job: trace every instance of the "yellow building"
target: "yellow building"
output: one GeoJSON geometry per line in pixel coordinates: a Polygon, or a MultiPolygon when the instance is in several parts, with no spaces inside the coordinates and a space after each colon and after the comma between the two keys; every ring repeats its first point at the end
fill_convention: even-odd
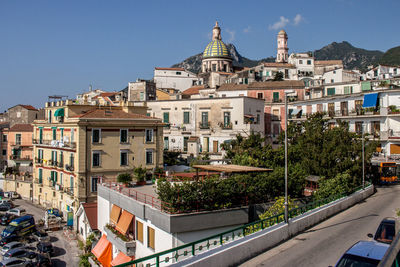
{"type": "Polygon", "coordinates": [[[126,104],[116,107],[105,106],[101,107],[75,103],[68,100],[64,101],[46,103],[45,114],[45,120],[37,120],[33,123],[34,127],[33,139],[34,153],[35,158],[33,168],[34,181],[33,190],[33,201],[47,207],[59,208],[63,212],[76,212],[81,202],[91,202],[96,201],[97,193],[97,184],[104,182],[115,182],[118,174],[127,172],[132,174],[134,168],[140,166],[146,168],[149,172],[162,165],[163,137],[163,125],[160,119],[146,116],[146,107],[126,104]]]}

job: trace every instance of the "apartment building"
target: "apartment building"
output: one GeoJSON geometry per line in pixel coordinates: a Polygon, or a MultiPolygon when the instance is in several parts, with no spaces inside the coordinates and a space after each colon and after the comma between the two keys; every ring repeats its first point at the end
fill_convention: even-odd
{"type": "Polygon", "coordinates": [[[175,89],[181,91],[186,90],[186,89],[198,84],[201,84],[201,79],[197,77],[197,75],[183,68],[166,68],[156,67],[154,70],[154,80],[157,88],[166,88],[164,89],[170,88],[175,89]]]}
{"type": "Polygon", "coordinates": [[[149,172],[163,163],[162,147],[163,125],[159,119],[146,116],[146,107],[129,104],[123,104],[117,107],[110,106],[106,107],[76,104],[72,101],[49,102],[45,104],[45,120],[36,120],[33,124],[33,151],[35,159],[33,166],[34,179],[33,192],[33,201],[43,206],[58,208],[66,213],[74,213],[82,202],[96,202],[97,184],[103,181],[115,181],[118,174],[127,172],[131,174],[135,167],[141,166],[146,168],[149,172]]]}
{"type": "Polygon", "coordinates": [[[236,134],[247,135],[253,132],[264,135],[264,101],[243,96],[235,97],[222,97],[183,99],[177,100],[151,101],[147,103],[148,109],[148,114],[154,117],[162,118],[163,122],[168,125],[164,130],[164,150],[178,151],[182,152],[184,157],[192,155],[196,157],[202,152],[209,152],[212,159],[221,159],[223,155],[221,148],[221,144],[234,138],[236,134]]]}
{"type": "Polygon", "coordinates": [[[380,145],[378,158],[396,160],[400,159],[400,89],[381,89],[366,91],[350,94],[327,96],[315,99],[294,102],[289,104],[289,112],[291,115],[291,120],[305,120],[308,115],[318,112],[326,112],[326,117],[329,121],[330,127],[335,127],[337,120],[341,120],[349,122],[349,130],[358,133],[364,132],[370,139],[380,140],[380,145]]]}

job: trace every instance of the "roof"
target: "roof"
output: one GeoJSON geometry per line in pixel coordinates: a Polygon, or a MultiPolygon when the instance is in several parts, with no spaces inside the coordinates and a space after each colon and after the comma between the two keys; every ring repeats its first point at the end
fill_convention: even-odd
{"type": "Polygon", "coordinates": [[[285,34],[286,36],[286,32],[282,29],[278,34],[285,34]]]}
{"type": "Polygon", "coordinates": [[[204,89],[204,85],[200,85],[202,86],[194,86],[190,88],[189,88],[182,92],[182,95],[192,95],[199,94],[199,90],[202,89],[204,89]]]}
{"type": "Polygon", "coordinates": [[[118,119],[155,119],[155,118],[144,115],[133,113],[128,113],[122,110],[118,109],[93,109],[83,114],[77,116],[73,116],[76,118],[97,118],[118,119]]]}
{"type": "Polygon", "coordinates": [[[317,61],[317,59],[314,63],[314,65],[343,65],[343,64],[342,60],[323,60],[317,61]]]}
{"type": "Polygon", "coordinates": [[[216,90],[221,91],[227,91],[242,90],[246,90],[248,89],[248,85],[246,84],[240,84],[228,83],[224,83],[216,90]]]}
{"type": "Polygon", "coordinates": [[[193,168],[198,169],[200,169],[210,171],[220,172],[231,173],[252,172],[263,172],[272,171],[272,169],[253,167],[249,166],[245,166],[230,164],[229,165],[225,164],[221,164],[217,165],[194,165],[193,168]]]}
{"type": "Polygon", "coordinates": [[[226,46],[222,40],[216,39],[217,40],[212,40],[206,47],[203,53],[203,58],[221,57],[230,58],[230,55],[228,50],[226,46]]]}
{"type": "Polygon", "coordinates": [[[285,81],[273,81],[259,82],[255,82],[251,83],[248,87],[248,89],[284,89],[289,88],[287,89],[294,88],[305,88],[304,82],[303,81],[293,80],[287,80],[285,81]]]}
{"type": "Polygon", "coordinates": [[[13,108],[17,106],[20,106],[24,108],[29,110],[38,111],[38,109],[37,109],[31,105],[25,105],[20,104],[16,105],[10,108],[9,109],[13,108]]]}
{"type": "Polygon", "coordinates": [[[169,68],[155,67],[155,70],[172,70],[181,71],[185,71],[185,69],[183,68],[178,68],[180,67],[174,68],[169,68]]]}
{"type": "Polygon", "coordinates": [[[87,218],[89,222],[89,224],[92,230],[97,229],[98,229],[97,222],[97,203],[82,203],[83,208],[85,212],[87,218]]]}
{"type": "Polygon", "coordinates": [[[294,68],[296,67],[292,64],[287,63],[271,62],[265,62],[262,64],[266,67],[281,67],[290,68],[294,68]]]}
{"type": "Polygon", "coordinates": [[[33,132],[33,126],[30,124],[17,124],[13,126],[8,130],[12,132],[18,131],[27,132],[33,132]]]}
{"type": "Polygon", "coordinates": [[[100,93],[100,96],[103,97],[107,97],[115,95],[119,93],[120,92],[103,92],[105,93],[100,93]]]}
{"type": "Polygon", "coordinates": [[[310,175],[305,178],[306,181],[317,182],[320,180],[320,176],[312,175],[310,175]]]}
{"type": "Polygon", "coordinates": [[[389,244],[386,244],[374,241],[359,241],[350,248],[346,253],[347,254],[355,255],[373,259],[381,260],[389,247],[389,244]]]}

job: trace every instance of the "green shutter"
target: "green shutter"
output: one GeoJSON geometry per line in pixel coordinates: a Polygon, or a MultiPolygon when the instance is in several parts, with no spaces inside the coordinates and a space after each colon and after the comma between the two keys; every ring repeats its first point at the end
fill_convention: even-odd
{"type": "Polygon", "coordinates": [[[39,128],[39,143],[41,144],[43,140],[43,128],[39,128]]]}
{"type": "Polygon", "coordinates": [[[279,99],[279,92],[273,92],[273,99],[274,101],[278,101],[279,99]]]}
{"type": "Polygon", "coordinates": [[[39,169],[38,172],[39,180],[38,178],[39,182],[38,180],[39,184],[42,184],[43,178],[43,169],[39,169]]]}
{"type": "Polygon", "coordinates": [[[371,82],[363,82],[362,81],[361,86],[362,91],[370,91],[372,89],[371,86],[371,82]]]}
{"type": "Polygon", "coordinates": [[[169,123],[169,112],[164,112],[163,115],[163,122],[165,123],[169,123]]]}
{"type": "Polygon", "coordinates": [[[330,95],[335,95],[335,88],[327,88],[327,93],[328,97],[330,95]]]}
{"type": "Polygon", "coordinates": [[[185,124],[189,124],[190,123],[189,120],[189,112],[184,112],[184,119],[183,123],[185,124]]]}

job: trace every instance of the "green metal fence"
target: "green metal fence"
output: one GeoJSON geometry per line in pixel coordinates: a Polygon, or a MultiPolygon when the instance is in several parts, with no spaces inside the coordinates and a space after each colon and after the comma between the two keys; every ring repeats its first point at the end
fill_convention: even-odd
{"type": "MultiPolygon", "coordinates": [[[[224,244],[244,237],[248,235],[262,230],[284,221],[284,213],[281,213],[274,216],[261,220],[246,224],[228,231],[221,233],[174,248],[154,254],[116,266],[117,267],[133,266],[140,263],[147,267],[155,266],[157,267],[161,264],[171,264],[183,260],[201,253],[218,247],[224,244]]],[[[339,199],[348,196],[345,194],[336,194],[338,195],[331,196],[325,199],[314,201],[296,208],[289,210],[289,218],[293,218],[309,211],[315,209],[339,199]]],[[[353,189],[352,193],[361,190],[362,186],[353,189]]],[[[366,186],[370,185],[369,182],[366,186]]]]}

